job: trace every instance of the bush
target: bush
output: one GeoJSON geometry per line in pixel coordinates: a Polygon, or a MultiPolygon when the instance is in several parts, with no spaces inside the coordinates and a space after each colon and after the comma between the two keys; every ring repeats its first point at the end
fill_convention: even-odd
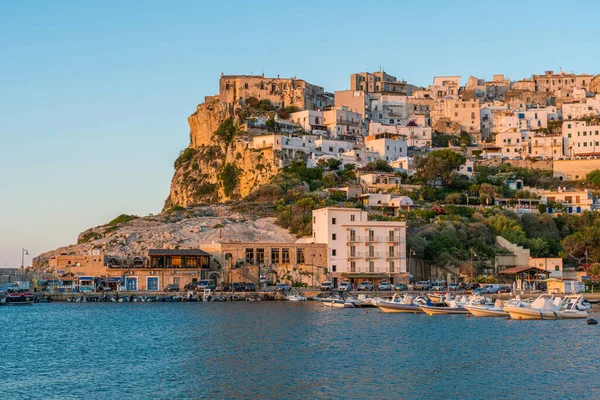
{"type": "Polygon", "coordinates": [[[233,193],[236,187],[237,187],[239,171],[235,165],[228,163],[223,168],[220,173],[218,177],[222,185],[224,192],[225,196],[230,197],[233,193]]]}
{"type": "Polygon", "coordinates": [[[133,215],[131,215],[121,214],[106,225],[111,226],[113,226],[131,221],[138,218],[137,216],[133,215]]]}
{"type": "Polygon", "coordinates": [[[232,143],[238,132],[237,128],[232,118],[227,118],[220,124],[218,128],[214,133],[214,135],[223,141],[228,144],[232,143]]]}
{"type": "Polygon", "coordinates": [[[186,148],[186,149],[180,152],[180,154],[174,163],[174,168],[177,169],[184,163],[189,162],[190,160],[194,155],[196,151],[192,148],[186,148]]]}

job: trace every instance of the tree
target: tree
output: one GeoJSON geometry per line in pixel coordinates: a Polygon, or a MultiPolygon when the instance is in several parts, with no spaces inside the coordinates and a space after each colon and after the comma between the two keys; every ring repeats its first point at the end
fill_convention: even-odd
{"type": "Polygon", "coordinates": [[[238,132],[237,128],[232,118],[227,118],[222,122],[214,133],[215,137],[216,136],[226,143],[231,143],[237,134],[238,132]]]}
{"type": "Polygon", "coordinates": [[[265,126],[266,126],[269,132],[275,132],[276,130],[276,126],[275,121],[273,117],[271,117],[265,122],[265,126]]]}
{"type": "Polygon", "coordinates": [[[448,149],[437,150],[430,153],[424,157],[416,157],[414,161],[415,174],[415,178],[426,183],[435,183],[439,180],[444,186],[448,186],[451,181],[454,171],[466,162],[466,159],[464,155],[448,149]]]}
{"type": "Polygon", "coordinates": [[[374,162],[370,162],[365,166],[365,170],[371,171],[392,172],[393,172],[393,168],[384,160],[382,159],[378,159],[374,162]]]}
{"type": "Polygon", "coordinates": [[[586,181],[591,184],[595,186],[600,187],[600,171],[599,169],[595,169],[586,175],[586,181]]]}

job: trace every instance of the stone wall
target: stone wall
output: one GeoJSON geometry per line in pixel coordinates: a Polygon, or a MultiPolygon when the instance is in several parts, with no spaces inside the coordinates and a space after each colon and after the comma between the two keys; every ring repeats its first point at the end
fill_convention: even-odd
{"type": "Polygon", "coordinates": [[[565,181],[570,180],[581,180],[585,179],[587,174],[592,171],[600,168],[600,159],[580,159],[576,160],[555,160],[553,166],[553,176],[565,181]]]}

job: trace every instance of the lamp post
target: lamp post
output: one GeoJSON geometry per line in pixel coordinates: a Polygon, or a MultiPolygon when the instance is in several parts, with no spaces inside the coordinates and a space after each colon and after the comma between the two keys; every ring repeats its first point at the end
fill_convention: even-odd
{"type": "Polygon", "coordinates": [[[21,280],[23,279],[24,265],[24,257],[25,255],[29,255],[28,250],[24,249],[24,247],[22,247],[22,255],[21,272],[21,280]]]}

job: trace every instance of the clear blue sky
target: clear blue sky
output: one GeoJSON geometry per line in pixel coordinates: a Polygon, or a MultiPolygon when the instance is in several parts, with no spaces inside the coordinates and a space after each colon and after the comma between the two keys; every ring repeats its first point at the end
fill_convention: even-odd
{"type": "Polygon", "coordinates": [[[4,1],[0,4],[0,266],[20,266],[20,246],[27,248],[32,256],[76,241],[77,234],[86,228],[104,223],[123,212],[143,215],[159,212],[168,193],[175,158],[188,142],[187,118],[206,95],[217,93],[219,73],[294,76],[325,87],[329,91],[348,89],[350,73],[384,67],[387,72],[418,85],[429,85],[436,74],[487,77],[500,72],[515,80],[549,69],[591,73],[599,72],[598,34],[592,17],[600,11],[599,2],[506,1],[498,2],[448,1],[399,2],[382,0],[372,4],[364,1],[175,1],[4,1]]]}

